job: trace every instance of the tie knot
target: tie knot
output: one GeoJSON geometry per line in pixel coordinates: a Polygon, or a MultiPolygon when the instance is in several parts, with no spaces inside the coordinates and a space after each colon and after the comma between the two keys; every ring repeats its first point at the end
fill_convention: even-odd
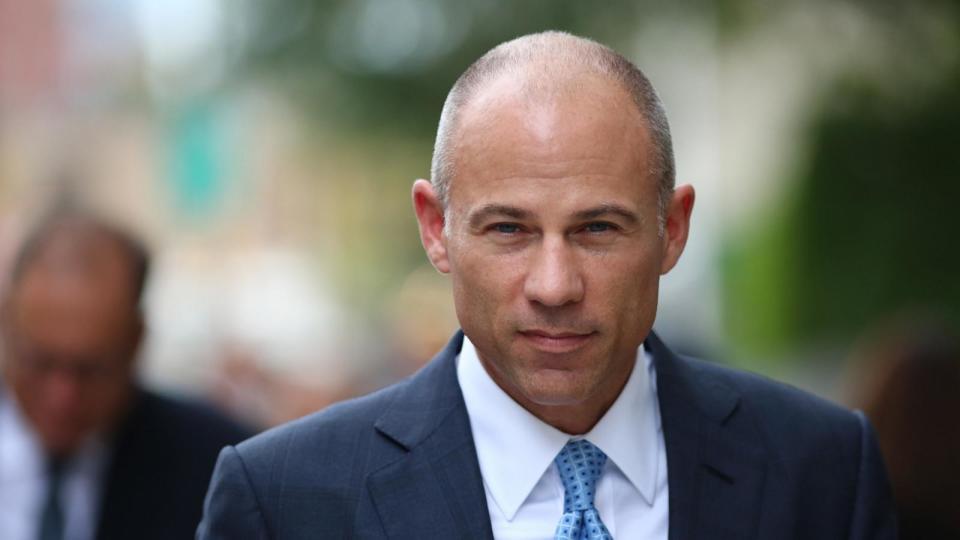
{"type": "Polygon", "coordinates": [[[565,490],[564,501],[564,512],[581,511],[593,508],[596,483],[602,473],[607,457],[602,451],[587,440],[571,440],[562,449],[555,460],[565,490]]]}

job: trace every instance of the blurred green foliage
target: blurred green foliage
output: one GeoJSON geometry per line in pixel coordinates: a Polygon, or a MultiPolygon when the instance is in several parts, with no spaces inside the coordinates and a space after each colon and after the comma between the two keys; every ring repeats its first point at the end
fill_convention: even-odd
{"type": "Polygon", "coordinates": [[[832,340],[861,330],[878,315],[913,309],[934,309],[960,320],[960,227],[957,222],[960,205],[960,70],[956,70],[935,93],[904,107],[864,84],[840,85],[812,130],[813,147],[807,171],[799,179],[792,238],[793,269],[791,273],[792,307],[795,311],[794,333],[832,340]]]}
{"type": "MultiPolygon", "coordinates": [[[[777,357],[800,346],[819,351],[844,343],[895,317],[929,313],[960,323],[960,229],[956,218],[960,209],[960,53],[957,49],[960,21],[956,8],[943,11],[938,22],[953,33],[953,40],[939,41],[896,18],[903,14],[889,2],[878,5],[895,53],[885,58],[879,75],[854,70],[828,86],[807,125],[805,158],[789,180],[791,188],[776,208],[756,222],[763,225],[731,242],[724,260],[728,323],[733,340],[747,357],[777,357]],[[935,56],[949,59],[941,70],[928,69],[935,56]]],[[[929,2],[927,7],[949,3],[929,2]]]]}

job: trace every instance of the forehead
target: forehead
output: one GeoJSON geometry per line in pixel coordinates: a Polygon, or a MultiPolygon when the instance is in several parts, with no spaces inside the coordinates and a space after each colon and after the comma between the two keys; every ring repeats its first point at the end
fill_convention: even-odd
{"type": "Polygon", "coordinates": [[[650,140],[642,117],[629,94],[618,85],[588,74],[559,87],[547,90],[507,77],[495,79],[474,97],[464,109],[459,120],[455,161],[456,177],[450,188],[450,203],[455,205],[477,197],[494,196],[506,189],[522,191],[539,185],[556,190],[555,196],[570,195],[572,191],[638,199],[646,196],[654,183],[648,172],[650,140]]]}
{"type": "Polygon", "coordinates": [[[92,261],[78,261],[65,256],[56,249],[50,249],[24,271],[11,294],[10,314],[16,331],[37,344],[70,353],[111,347],[128,332],[135,313],[135,305],[132,299],[130,271],[122,253],[117,250],[104,250],[92,261]]]}

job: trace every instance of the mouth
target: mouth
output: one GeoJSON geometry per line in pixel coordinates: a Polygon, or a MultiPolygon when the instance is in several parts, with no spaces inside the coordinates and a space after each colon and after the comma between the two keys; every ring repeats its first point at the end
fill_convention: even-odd
{"type": "Polygon", "coordinates": [[[521,337],[536,348],[544,352],[557,353],[562,353],[571,352],[581,347],[589,341],[597,332],[585,332],[553,331],[547,330],[533,329],[531,330],[524,330],[519,332],[521,337]]]}

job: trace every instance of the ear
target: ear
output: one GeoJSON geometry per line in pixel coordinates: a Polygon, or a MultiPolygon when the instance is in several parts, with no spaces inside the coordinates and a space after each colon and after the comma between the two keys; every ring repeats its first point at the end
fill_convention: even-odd
{"type": "Polygon", "coordinates": [[[132,306],[128,319],[129,325],[122,344],[122,368],[124,373],[127,378],[134,377],[139,363],[140,351],[146,332],[145,316],[139,306],[132,306]]]}
{"type": "Polygon", "coordinates": [[[10,285],[8,283],[0,295],[0,327],[6,328],[10,323],[12,306],[11,306],[12,302],[10,288],[9,290],[10,285]]]}
{"type": "Polygon", "coordinates": [[[691,185],[683,185],[675,188],[671,199],[666,209],[663,243],[664,249],[660,272],[664,275],[673,268],[679,259],[685,247],[688,236],[691,216],[695,199],[695,191],[691,185]]]}
{"type": "Polygon", "coordinates": [[[413,205],[418,223],[421,240],[428,258],[435,268],[442,273],[449,273],[450,268],[444,232],[445,217],[442,205],[434,190],[433,186],[428,180],[420,179],[414,182],[412,190],[413,205]]]}

